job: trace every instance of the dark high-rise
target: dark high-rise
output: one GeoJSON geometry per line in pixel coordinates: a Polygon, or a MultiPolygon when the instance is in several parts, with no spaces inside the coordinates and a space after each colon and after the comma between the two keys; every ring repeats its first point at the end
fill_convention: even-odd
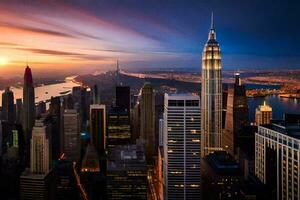
{"type": "Polygon", "coordinates": [[[23,95],[23,100],[22,119],[23,117],[22,123],[24,136],[25,140],[26,160],[27,164],[29,161],[29,147],[31,136],[32,129],[34,125],[35,119],[35,97],[33,80],[31,70],[28,65],[25,70],[24,76],[23,95]]]}
{"type": "Polygon", "coordinates": [[[117,86],[116,89],[116,106],[121,107],[122,107],[128,110],[128,113],[130,113],[130,87],[128,86],[117,86]]]}
{"type": "Polygon", "coordinates": [[[147,163],[152,163],[153,161],[153,157],[155,154],[155,140],[156,142],[155,135],[155,95],[154,90],[150,83],[145,83],[145,84],[142,89],[142,92],[140,102],[140,138],[144,144],[147,163]]]}
{"type": "Polygon", "coordinates": [[[52,128],[52,133],[51,137],[52,141],[52,157],[54,160],[59,158],[62,151],[63,145],[63,137],[61,125],[62,120],[61,105],[60,97],[52,97],[50,101],[50,113],[52,128]]]}
{"type": "Polygon", "coordinates": [[[90,121],[89,119],[90,124],[90,128],[91,142],[92,144],[100,154],[104,153],[106,146],[106,112],[105,105],[96,104],[92,104],[90,107],[90,121]]]}
{"type": "Polygon", "coordinates": [[[2,94],[2,115],[1,119],[6,121],[11,124],[15,123],[14,122],[14,97],[13,93],[10,89],[8,86],[2,94]]]}
{"type": "Polygon", "coordinates": [[[240,74],[236,72],[235,77],[235,83],[228,86],[227,104],[226,119],[225,128],[222,137],[222,145],[225,150],[233,156],[236,154],[239,136],[241,136],[243,127],[248,124],[248,108],[246,92],[245,86],[241,83],[240,74]]]}

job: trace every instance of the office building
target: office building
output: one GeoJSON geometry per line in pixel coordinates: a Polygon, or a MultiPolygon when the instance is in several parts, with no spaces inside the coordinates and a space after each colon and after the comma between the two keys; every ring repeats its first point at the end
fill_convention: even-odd
{"type": "Polygon", "coordinates": [[[78,161],[80,157],[80,153],[81,147],[80,142],[81,144],[80,137],[80,117],[77,111],[75,110],[65,110],[63,116],[64,137],[64,151],[66,160],[71,161],[78,161]]]}
{"type": "Polygon", "coordinates": [[[271,107],[265,103],[267,102],[265,101],[264,100],[263,105],[259,105],[257,109],[256,107],[255,116],[255,122],[257,126],[261,125],[270,124],[272,117],[272,107],[271,107]]]}
{"type": "Polygon", "coordinates": [[[235,82],[233,85],[229,85],[228,89],[227,102],[226,119],[225,128],[223,132],[222,139],[222,143],[223,149],[230,153],[234,157],[237,153],[237,148],[239,143],[239,139],[242,135],[242,128],[248,124],[248,105],[245,86],[242,84],[239,73],[235,73],[235,82]]]}
{"type": "Polygon", "coordinates": [[[200,193],[200,185],[201,181],[200,172],[200,139],[201,135],[200,132],[201,120],[199,96],[195,95],[183,94],[182,95],[178,94],[171,95],[165,94],[164,102],[164,131],[163,135],[164,139],[163,141],[164,149],[164,191],[164,199],[176,200],[177,199],[199,199],[200,193]]]}
{"type": "Polygon", "coordinates": [[[156,149],[157,145],[155,143],[155,95],[154,90],[150,83],[145,83],[142,89],[140,101],[140,139],[144,142],[145,152],[147,163],[153,163],[153,156],[155,156],[156,149]]]}
{"type": "Polygon", "coordinates": [[[108,112],[107,127],[107,142],[109,147],[113,147],[114,145],[129,144],[131,139],[131,131],[129,114],[127,109],[122,107],[111,107],[108,112]]]}
{"type": "Polygon", "coordinates": [[[39,118],[40,118],[42,114],[46,113],[46,102],[45,101],[42,101],[38,102],[38,103],[36,107],[36,117],[39,118]]]}
{"type": "Polygon", "coordinates": [[[300,152],[299,148],[300,144],[300,123],[299,125],[300,115],[285,115],[283,120],[275,120],[270,124],[258,126],[258,130],[255,136],[255,174],[268,188],[268,193],[269,199],[290,199],[294,200],[299,199],[300,177],[299,167],[300,159],[300,152]]]}
{"type": "Polygon", "coordinates": [[[2,94],[2,110],[1,115],[2,115],[1,119],[8,122],[8,123],[13,124],[15,122],[14,111],[14,97],[13,93],[8,86],[2,94]]]}
{"type": "Polygon", "coordinates": [[[216,39],[216,33],[214,28],[213,15],[212,16],[211,23],[211,27],[209,32],[208,39],[203,50],[202,57],[202,64],[201,95],[201,135],[202,139],[201,140],[201,156],[204,157],[210,153],[216,151],[221,150],[222,148],[221,136],[222,132],[222,88],[221,65],[221,52],[219,44],[216,39]]]}
{"type": "Polygon", "coordinates": [[[110,200],[136,199],[138,200],[147,199],[147,166],[144,153],[142,147],[135,145],[119,145],[121,146],[116,146],[108,156],[107,183],[107,199],[110,200]]]}
{"type": "Polygon", "coordinates": [[[92,104],[91,106],[90,104],[90,121],[89,119],[90,124],[90,128],[91,142],[92,144],[100,154],[104,153],[104,152],[106,148],[106,110],[105,105],[96,104],[92,104]]]}

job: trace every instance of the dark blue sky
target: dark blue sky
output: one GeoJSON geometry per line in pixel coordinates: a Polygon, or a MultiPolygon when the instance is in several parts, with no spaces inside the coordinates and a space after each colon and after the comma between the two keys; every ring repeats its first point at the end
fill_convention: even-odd
{"type": "MultiPolygon", "coordinates": [[[[203,46],[206,41],[210,22],[210,14],[213,10],[215,17],[215,25],[217,33],[217,38],[221,45],[223,56],[223,64],[225,69],[230,68],[299,68],[300,66],[300,30],[300,1],[258,0],[245,1],[237,0],[197,0],[193,1],[175,0],[148,1],[132,0],[113,1],[89,1],[85,7],[96,15],[100,15],[131,28],[147,36],[158,40],[165,48],[165,52],[175,52],[183,55],[177,59],[163,62],[163,65],[167,67],[188,67],[197,68],[200,62],[201,53],[203,46]]],[[[153,66],[160,65],[161,61],[153,62],[148,64],[153,66]]]]}
{"type": "MultiPolygon", "coordinates": [[[[215,18],[215,27],[222,52],[223,69],[296,69],[300,68],[300,14],[300,1],[274,0],[163,0],[50,0],[39,1],[34,0],[4,0],[0,5],[0,11],[7,11],[0,18],[0,28],[12,29],[12,32],[5,32],[2,38],[7,38],[12,40],[0,40],[0,44],[6,48],[3,52],[11,51],[14,55],[24,55],[24,52],[30,53],[30,57],[36,65],[58,66],[65,65],[65,60],[70,61],[69,65],[99,66],[114,65],[116,59],[120,60],[122,67],[130,69],[168,69],[173,68],[200,69],[201,52],[206,41],[210,25],[210,15],[213,10],[215,18]],[[26,38],[26,34],[37,34],[31,44],[28,39],[16,42],[14,38],[19,38],[18,33],[26,38]],[[41,43],[45,43],[41,48],[41,43]],[[26,13],[21,15],[17,13],[26,13]],[[5,33],[11,34],[6,36],[5,33]],[[15,21],[19,18],[23,19],[15,21]],[[13,38],[12,34],[16,34],[13,38]]],[[[17,62],[21,63],[24,58],[19,56],[17,62]]]]}

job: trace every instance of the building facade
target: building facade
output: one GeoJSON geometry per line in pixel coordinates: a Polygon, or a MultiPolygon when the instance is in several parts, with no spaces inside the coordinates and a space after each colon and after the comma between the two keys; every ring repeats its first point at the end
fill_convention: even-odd
{"type": "Polygon", "coordinates": [[[237,153],[238,140],[242,135],[242,128],[248,124],[248,105],[245,86],[242,84],[239,73],[235,73],[235,82],[233,85],[229,85],[228,89],[227,102],[226,119],[225,128],[223,132],[222,139],[222,145],[224,150],[225,150],[233,156],[237,153]]]}
{"type": "Polygon", "coordinates": [[[99,153],[103,153],[105,151],[106,147],[106,110],[105,105],[96,104],[92,104],[91,106],[90,104],[90,126],[91,142],[99,153]]]}
{"type": "Polygon", "coordinates": [[[216,33],[214,28],[213,19],[212,15],[211,28],[209,32],[208,39],[203,50],[202,57],[202,68],[201,91],[201,135],[202,139],[201,152],[201,156],[204,157],[210,153],[216,151],[221,150],[222,118],[222,89],[221,66],[221,52],[219,44],[216,40],[216,33]]]}
{"type": "Polygon", "coordinates": [[[111,107],[108,112],[107,127],[107,142],[109,147],[113,147],[114,145],[129,144],[131,139],[131,131],[129,114],[127,109],[123,107],[111,107]]]}
{"type": "Polygon", "coordinates": [[[72,161],[78,161],[80,157],[80,153],[81,147],[80,142],[81,144],[80,137],[80,118],[78,112],[75,110],[65,110],[63,116],[64,137],[64,152],[67,160],[72,161]]]}
{"type": "Polygon", "coordinates": [[[191,95],[171,95],[165,94],[164,113],[164,132],[163,136],[164,138],[163,144],[164,148],[164,195],[165,199],[175,200],[188,199],[190,200],[195,199],[199,199],[200,193],[200,185],[201,181],[200,172],[200,151],[201,153],[200,144],[200,129],[201,121],[199,96],[191,95]]]}
{"type": "Polygon", "coordinates": [[[260,180],[262,182],[268,186],[270,199],[300,199],[300,173],[299,169],[300,157],[300,136],[299,138],[300,127],[299,123],[291,123],[286,121],[277,121],[267,125],[258,126],[258,131],[255,135],[255,174],[260,180]]]}
{"type": "Polygon", "coordinates": [[[145,152],[147,163],[153,163],[153,156],[155,156],[155,150],[156,152],[155,145],[155,95],[154,90],[150,83],[145,83],[142,89],[140,101],[140,138],[143,142],[145,147],[145,152]]]}

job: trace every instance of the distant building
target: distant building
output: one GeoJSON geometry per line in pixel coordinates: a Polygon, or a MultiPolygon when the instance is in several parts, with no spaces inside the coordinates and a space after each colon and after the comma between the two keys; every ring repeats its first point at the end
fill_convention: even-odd
{"type": "Polygon", "coordinates": [[[155,95],[154,90],[150,83],[145,83],[142,89],[142,91],[140,101],[140,139],[144,142],[145,152],[147,163],[153,163],[153,156],[155,156],[156,149],[155,138],[155,95]]]}
{"type": "Polygon", "coordinates": [[[263,105],[259,105],[259,106],[260,107],[256,108],[255,117],[255,121],[256,125],[261,125],[270,124],[272,117],[272,108],[268,105],[267,105],[265,101],[264,101],[263,105]]]}
{"type": "Polygon", "coordinates": [[[2,113],[1,111],[2,116],[1,119],[5,121],[8,121],[8,123],[13,124],[15,122],[14,113],[14,97],[13,93],[10,89],[8,86],[2,94],[2,113]]]}
{"type": "Polygon", "coordinates": [[[171,95],[165,94],[164,120],[163,142],[164,148],[164,192],[164,196],[166,200],[185,199],[199,199],[200,193],[201,176],[200,175],[200,155],[201,151],[200,146],[200,139],[201,135],[200,132],[201,120],[199,96],[195,95],[181,94],[183,95],[177,94],[171,95]]]}
{"type": "Polygon", "coordinates": [[[242,196],[240,192],[241,188],[241,184],[243,180],[243,177],[238,164],[230,154],[225,151],[217,151],[206,156],[203,160],[201,171],[202,177],[202,195],[203,199],[208,200],[221,199],[219,200],[232,199],[242,199],[242,196]]]}
{"type": "Polygon", "coordinates": [[[36,115],[37,119],[39,116],[40,118],[42,114],[46,112],[46,102],[45,101],[41,101],[37,104],[36,109],[36,115]]]}
{"type": "Polygon", "coordinates": [[[216,39],[216,33],[214,27],[213,16],[212,14],[211,25],[208,37],[208,40],[203,50],[202,57],[202,63],[201,96],[201,138],[201,156],[204,157],[210,153],[215,151],[222,150],[221,133],[222,135],[222,92],[221,61],[221,53],[220,46],[216,39]]]}
{"type": "Polygon", "coordinates": [[[96,104],[92,104],[91,106],[90,104],[90,118],[89,123],[90,121],[90,128],[91,142],[92,144],[100,154],[104,153],[104,152],[106,148],[106,110],[105,105],[96,104]]]}
{"type": "Polygon", "coordinates": [[[102,103],[100,101],[100,93],[99,88],[97,84],[95,84],[92,88],[91,92],[92,96],[92,104],[98,104],[102,103]]]}
{"type": "Polygon", "coordinates": [[[64,137],[64,151],[66,159],[66,160],[71,161],[78,161],[80,157],[80,153],[81,147],[80,142],[81,144],[80,137],[80,117],[77,111],[75,110],[68,110],[68,109],[64,111],[63,117],[64,137]]]}
{"type": "Polygon", "coordinates": [[[83,125],[86,121],[87,120],[87,116],[88,112],[87,113],[88,108],[87,91],[85,87],[77,86],[72,88],[72,93],[74,105],[74,109],[77,109],[81,117],[83,125]]]}
{"type": "Polygon", "coordinates": [[[268,192],[269,199],[299,199],[300,175],[299,169],[300,157],[300,152],[299,148],[300,144],[300,115],[285,115],[283,120],[274,121],[270,124],[258,126],[258,131],[255,135],[255,174],[263,183],[267,185],[269,191],[268,192]]]}
{"type": "Polygon", "coordinates": [[[227,104],[226,119],[225,128],[222,137],[223,149],[230,153],[234,157],[237,153],[237,147],[239,142],[239,138],[242,134],[242,128],[248,124],[248,105],[245,86],[242,84],[239,73],[235,73],[235,82],[233,85],[229,85],[227,99],[227,104]]]}
{"type": "Polygon", "coordinates": [[[131,131],[129,114],[127,109],[122,107],[111,107],[108,112],[107,127],[107,145],[110,147],[115,146],[113,145],[129,144],[131,139],[131,131]]]}
{"type": "Polygon", "coordinates": [[[143,148],[135,145],[125,145],[121,146],[116,146],[112,151],[108,157],[107,182],[107,200],[121,200],[128,199],[143,200],[147,199],[147,166],[144,153],[143,148]]]}

